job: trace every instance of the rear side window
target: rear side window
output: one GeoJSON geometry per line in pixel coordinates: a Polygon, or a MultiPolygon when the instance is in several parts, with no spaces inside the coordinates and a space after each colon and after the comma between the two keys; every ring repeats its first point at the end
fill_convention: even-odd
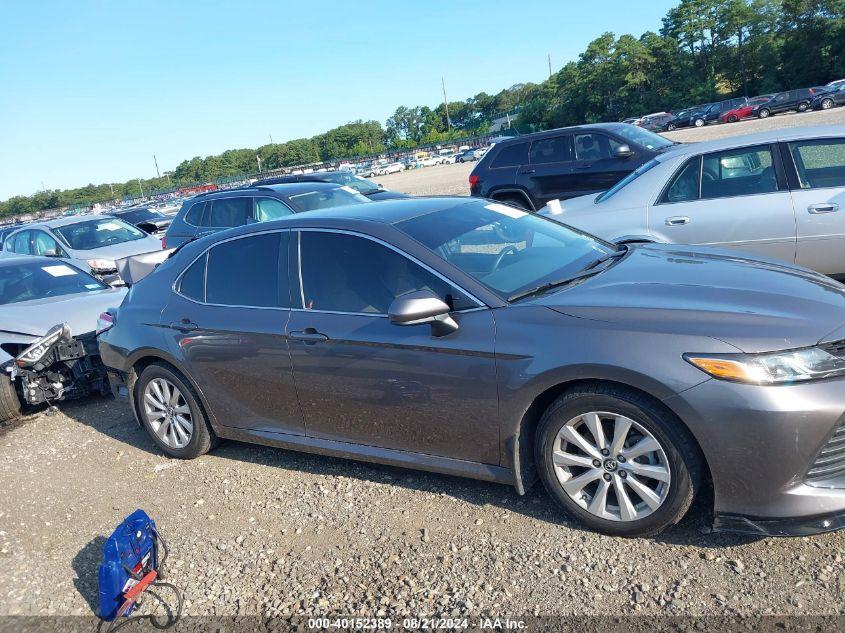
{"type": "Polygon", "coordinates": [[[7,244],[7,249],[18,254],[24,254],[31,255],[32,253],[30,245],[30,241],[31,231],[22,231],[11,238],[7,244]],[[11,244],[11,248],[9,247],[9,243],[11,244]]]}
{"type": "Polygon", "coordinates": [[[798,176],[801,189],[810,189],[834,187],[845,187],[845,138],[838,139],[820,139],[788,143],[798,176]]]}
{"type": "Polygon", "coordinates": [[[194,226],[201,226],[203,213],[206,203],[204,202],[198,202],[192,205],[184,217],[185,222],[194,226]]]}
{"type": "Polygon", "coordinates": [[[572,141],[572,137],[568,135],[538,140],[532,143],[529,154],[529,162],[532,164],[544,164],[571,161],[573,158],[572,141]]]}
{"type": "Polygon", "coordinates": [[[179,291],[182,295],[200,302],[205,302],[205,274],[207,254],[203,254],[200,258],[195,261],[183,274],[179,286],[179,291]]]}
{"type": "Polygon", "coordinates": [[[665,191],[659,202],[666,203],[687,202],[699,199],[700,189],[700,183],[701,157],[699,156],[688,161],[684,167],[679,171],[665,191]]]}
{"type": "Polygon", "coordinates": [[[206,302],[211,304],[256,307],[289,307],[289,297],[287,263],[287,250],[288,232],[274,232],[227,241],[209,249],[206,278],[206,302]]]}
{"type": "Polygon", "coordinates": [[[779,190],[770,146],[761,147],[757,146],[704,155],[701,176],[701,199],[709,199],[770,193],[779,190]]]}
{"type": "Polygon", "coordinates": [[[263,222],[278,219],[294,213],[291,209],[281,201],[273,198],[256,198],[255,203],[255,210],[254,214],[256,221],[263,222]]]}
{"type": "Polygon", "coordinates": [[[251,212],[252,201],[252,197],[235,197],[218,199],[210,201],[211,207],[210,212],[206,213],[207,220],[204,225],[217,228],[224,228],[242,226],[246,224],[251,212]]]}
{"type": "Polygon", "coordinates": [[[516,143],[511,145],[503,146],[493,160],[490,166],[492,168],[517,167],[528,163],[528,153],[529,143],[516,143]]]}

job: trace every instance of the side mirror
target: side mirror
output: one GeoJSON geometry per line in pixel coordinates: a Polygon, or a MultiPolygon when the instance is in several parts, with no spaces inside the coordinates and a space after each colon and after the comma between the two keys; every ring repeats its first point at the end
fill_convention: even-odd
{"type": "Polygon", "coordinates": [[[44,251],[43,256],[48,257],[56,258],[60,257],[60,254],[57,249],[48,249],[44,251]]]}
{"type": "Polygon", "coordinates": [[[390,305],[388,312],[391,323],[398,325],[416,325],[430,323],[433,336],[444,336],[458,330],[458,325],[450,315],[450,309],[447,304],[431,292],[426,290],[420,290],[397,297],[390,305]]]}
{"type": "Polygon", "coordinates": [[[634,155],[634,151],[626,144],[622,144],[615,149],[613,153],[614,158],[628,158],[634,155]]]}

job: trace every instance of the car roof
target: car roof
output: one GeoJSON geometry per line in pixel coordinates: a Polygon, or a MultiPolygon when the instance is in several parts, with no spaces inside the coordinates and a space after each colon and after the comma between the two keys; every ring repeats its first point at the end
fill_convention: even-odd
{"type": "MultiPolygon", "coordinates": [[[[516,143],[529,141],[555,135],[564,132],[569,132],[587,130],[600,130],[611,131],[620,129],[630,124],[622,122],[607,122],[605,123],[596,123],[565,127],[522,135],[501,140],[496,143],[497,146],[507,146],[516,143]]],[[[635,117],[635,119],[643,117],[635,117]]]]}
{"type": "Polygon", "coordinates": [[[200,194],[197,198],[210,199],[217,197],[226,197],[236,194],[256,194],[265,193],[271,191],[287,196],[316,191],[335,189],[342,186],[336,183],[332,183],[313,181],[301,182],[282,183],[253,186],[222,190],[200,194]]]}
{"type": "Polygon", "coordinates": [[[727,149],[769,142],[788,141],[811,138],[845,137],[845,125],[826,125],[789,128],[780,128],[744,135],[727,137],[710,141],[678,145],[669,149],[656,159],[662,161],[680,155],[695,155],[723,149],[727,149]]]}
{"type": "Polygon", "coordinates": [[[59,218],[31,223],[21,226],[21,228],[36,228],[40,227],[55,228],[79,223],[93,220],[104,219],[114,220],[114,216],[102,214],[89,214],[85,215],[81,215],[67,216],[59,218]]]}

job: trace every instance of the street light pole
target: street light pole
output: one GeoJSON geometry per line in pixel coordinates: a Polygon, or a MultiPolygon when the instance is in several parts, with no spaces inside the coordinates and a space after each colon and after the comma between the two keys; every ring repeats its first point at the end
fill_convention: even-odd
{"type": "Polygon", "coordinates": [[[153,155],[155,165],[157,174],[157,176],[160,180],[160,174],[159,167],[157,161],[157,159],[155,155],[153,155]]]}
{"type": "Polygon", "coordinates": [[[444,77],[441,77],[441,81],[444,101],[445,110],[447,122],[447,129],[451,132],[451,123],[449,113],[447,95],[446,97],[445,81],[444,77]]]}
{"type": "Polygon", "coordinates": [[[256,159],[258,164],[258,172],[261,173],[261,162],[260,157],[257,153],[256,155],[256,159]]]}
{"type": "Polygon", "coordinates": [[[140,178],[138,178],[137,181],[138,183],[141,196],[142,199],[144,196],[143,188],[142,187],[140,178]]]}

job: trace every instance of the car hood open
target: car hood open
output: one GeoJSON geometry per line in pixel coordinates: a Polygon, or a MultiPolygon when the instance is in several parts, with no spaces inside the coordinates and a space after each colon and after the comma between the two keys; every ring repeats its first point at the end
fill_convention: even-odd
{"type": "Polygon", "coordinates": [[[773,260],[758,260],[732,251],[674,245],[634,245],[628,254],[609,269],[576,285],[539,297],[534,301],[564,314],[601,321],[622,323],[634,333],[644,331],[705,336],[721,340],[749,353],[771,351],[815,345],[821,340],[834,340],[838,330],[845,339],[845,286],[817,273],[773,260]]]}

